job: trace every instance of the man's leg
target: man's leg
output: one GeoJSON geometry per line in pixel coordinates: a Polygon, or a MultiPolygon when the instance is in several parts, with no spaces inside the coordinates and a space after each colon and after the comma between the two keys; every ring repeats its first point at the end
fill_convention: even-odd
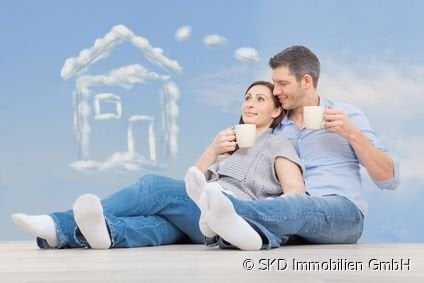
{"type": "Polygon", "coordinates": [[[312,243],[355,243],[359,238],[363,229],[363,218],[362,214],[359,210],[352,202],[345,198],[340,196],[334,195],[319,197],[310,196],[302,194],[290,194],[270,200],[240,201],[230,196],[236,212],[254,227],[269,242],[264,245],[265,248],[271,248],[278,247],[285,244],[290,236],[296,235],[312,243]]]}

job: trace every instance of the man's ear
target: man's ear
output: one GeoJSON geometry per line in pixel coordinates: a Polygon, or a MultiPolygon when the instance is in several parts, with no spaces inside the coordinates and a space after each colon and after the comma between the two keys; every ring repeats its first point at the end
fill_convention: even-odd
{"type": "Polygon", "coordinates": [[[309,74],[305,74],[302,79],[301,84],[304,89],[308,89],[313,88],[313,79],[309,74]]]}

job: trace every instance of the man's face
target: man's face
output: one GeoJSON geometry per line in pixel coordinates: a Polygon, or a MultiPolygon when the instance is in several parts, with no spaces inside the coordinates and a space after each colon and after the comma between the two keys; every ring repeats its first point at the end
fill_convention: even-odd
{"type": "Polygon", "coordinates": [[[282,66],[272,70],[272,80],[274,84],[274,88],[273,95],[277,96],[282,105],[285,110],[295,109],[302,106],[300,102],[305,95],[300,83],[301,82],[297,82],[295,76],[290,73],[288,67],[282,66]]]}

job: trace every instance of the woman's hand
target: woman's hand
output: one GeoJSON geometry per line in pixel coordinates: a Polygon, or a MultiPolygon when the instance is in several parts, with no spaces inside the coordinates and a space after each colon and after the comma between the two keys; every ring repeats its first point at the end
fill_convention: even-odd
{"type": "Polygon", "coordinates": [[[235,139],[236,139],[234,130],[232,128],[228,128],[220,132],[219,132],[212,142],[205,150],[202,154],[197,161],[195,166],[201,171],[205,173],[210,165],[217,161],[216,160],[218,156],[236,150],[236,144],[235,139]]]}
{"type": "Polygon", "coordinates": [[[217,134],[213,141],[210,145],[209,148],[216,156],[229,152],[234,151],[236,148],[236,144],[235,140],[236,138],[234,130],[231,128],[227,128],[217,134]]]}

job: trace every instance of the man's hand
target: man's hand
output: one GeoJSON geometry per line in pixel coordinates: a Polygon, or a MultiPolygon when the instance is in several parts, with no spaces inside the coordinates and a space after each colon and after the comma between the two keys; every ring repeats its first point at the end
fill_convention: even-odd
{"type": "Polygon", "coordinates": [[[353,135],[358,134],[359,129],[356,128],[348,117],[344,112],[335,109],[330,105],[325,111],[324,118],[325,122],[324,123],[324,129],[329,132],[333,132],[343,137],[349,141],[353,135]]]}

